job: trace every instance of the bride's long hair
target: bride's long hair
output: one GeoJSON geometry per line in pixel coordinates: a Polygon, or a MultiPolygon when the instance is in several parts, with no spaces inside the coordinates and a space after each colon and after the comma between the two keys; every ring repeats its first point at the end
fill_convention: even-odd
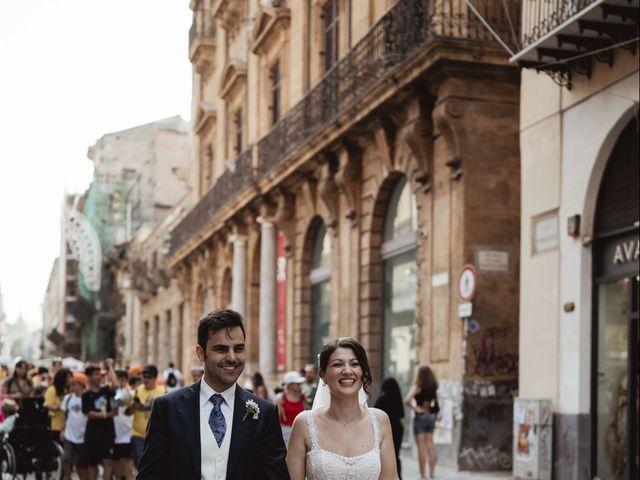
{"type": "Polygon", "coordinates": [[[367,357],[366,351],[362,345],[354,339],[350,337],[341,337],[329,342],[321,348],[319,356],[319,372],[322,373],[326,372],[329,360],[332,354],[339,348],[347,348],[353,351],[362,369],[363,373],[362,377],[363,389],[367,397],[367,399],[370,398],[370,393],[368,389],[372,383],[372,377],[367,357]]]}

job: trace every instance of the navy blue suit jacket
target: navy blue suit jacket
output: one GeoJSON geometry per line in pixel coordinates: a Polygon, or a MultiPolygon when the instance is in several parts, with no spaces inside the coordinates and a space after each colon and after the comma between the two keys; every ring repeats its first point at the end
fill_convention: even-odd
{"type": "MultiPolygon", "coordinates": [[[[199,411],[200,381],[194,384],[154,399],[145,437],[144,450],[138,469],[137,480],[156,479],[188,479],[201,480],[201,449],[199,411]]],[[[250,393],[236,385],[233,421],[227,470],[226,480],[241,479],[290,479],[285,462],[286,450],[282,436],[277,408],[272,404],[250,393]],[[250,416],[242,420],[245,414],[245,402],[250,399],[257,403],[260,409],[259,417],[255,420],[250,416]]]]}

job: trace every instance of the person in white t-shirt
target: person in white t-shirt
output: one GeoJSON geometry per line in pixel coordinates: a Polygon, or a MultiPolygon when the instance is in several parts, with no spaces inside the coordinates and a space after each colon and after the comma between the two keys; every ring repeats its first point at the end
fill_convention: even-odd
{"type": "Polygon", "coordinates": [[[183,387],[183,375],[180,370],[176,368],[173,362],[169,362],[169,367],[163,373],[163,377],[165,384],[166,394],[179,389],[183,387]]]}
{"type": "Polygon", "coordinates": [[[87,378],[85,374],[81,373],[74,373],[71,379],[70,386],[71,393],[66,394],[61,403],[60,408],[64,415],[64,420],[60,435],[64,445],[63,464],[63,478],[71,480],[74,466],[81,480],[86,480],[88,473],[88,461],[84,444],[84,439],[87,421],[87,416],[82,413],[82,394],[86,388],[87,382],[87,378]]]}
{"type": "Polygon", "coordinates": [[[114,463],[114,471],[116,478],[120,479],[124,477],[128,480],[133,480],[133,466],[131,440],[133,421],[133,416],[125,413],[126,407],[130,404],[132,397],[131,392],[128,387],[128,374],[126,370],[117,369],[115,372],[118,383],[116,391],[115,398],[118,403],[118,414],[114,417],[115,441],[113,457],[114,463]]]}

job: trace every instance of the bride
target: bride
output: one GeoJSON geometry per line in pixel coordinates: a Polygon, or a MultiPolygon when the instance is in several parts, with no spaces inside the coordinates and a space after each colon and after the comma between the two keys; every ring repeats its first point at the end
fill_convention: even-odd
{"type": "Polygon", "coordinates": [[[391,427],[388,417],[383,411],[366,407],[366,403],[358,401],[361,387],[367,395],[372,379],[365,350],[358,342],[351,338],[343,337],[325,344],[319,354],[319,372],[321,382],[312,410],[303,412],[296,417],[290,434],[286,461],[292,480],[304,480],[359,479],[398,479],[391,427]],[[327,402],[322,401],[325,386],[328,391],[327,402]]]}

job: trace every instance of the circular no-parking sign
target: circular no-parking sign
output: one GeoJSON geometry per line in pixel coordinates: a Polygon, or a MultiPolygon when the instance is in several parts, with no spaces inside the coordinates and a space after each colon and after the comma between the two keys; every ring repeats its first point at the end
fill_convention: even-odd
{"type": "Polygon", "coordinates": [[[472,300],[475,294],[476,286],[476,271],[472,264],[465,264],[462,268],[458,276],[458,295],[460,299],[465,302],[468,302],[472,300]]]}

